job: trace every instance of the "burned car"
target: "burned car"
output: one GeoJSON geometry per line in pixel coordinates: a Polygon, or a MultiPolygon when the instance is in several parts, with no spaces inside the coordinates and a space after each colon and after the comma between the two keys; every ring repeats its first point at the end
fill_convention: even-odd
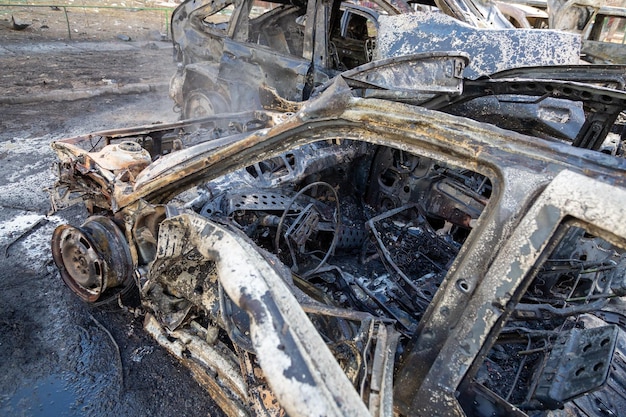
{"type": "MultiPolygon", "coordinates": [[[[83,201],[92,215],[81,226],[59,225],[52,238],[52,253],[64,282],[86,302],[120,299],[128,291],[138,291],[147,331],[193,372],[228,415],[311,416],[464,416],[619,415],[625,404],[624,339],[626,280],[626,168],[624,159],[553,140],[540,139],[465,118],[394,100],[368,97],[368,84],[356,75],[338,79],[293,114],[258,110],[69,138],[52,144],[60,159],[55,204],[83,201]]],[[[465,62],[462,55],[420,61],[422,73],[441,72],[465,62]]],[[[434,93],[438,84],[420,86],[429,100],[459,97],[461,80],[434,93]]],[[[612,100],[626,102],[625,92],[611,89],[612,100]]]]}
{"type": "Polygon", "coordinates": [[[170,84],[170,94],[185,119],[213,114],[261,109],[281,109],[293,112],[295,103],[306,101],[323,85],[339,74],[370,62],[408,54],[405,43],[386,43],[387,47],[381,51],[379,34],[401,29],[415,34],[409,46],[416,53],[455,51],[469,54],[471,64],[465,76],[472,78],[502,70],[524,66],[578,64],[581,38],[577,35],[552,31],[522,31],[514,29],[503,17],[500,25],[490,22],[487,17],[501,16],[495,7],[488,8],[480,2],[441,0],[434,2],[446,13],[414,11],[404,0],[379,0],[353,3],[337,1],[306,0],[269,2],[256,0],[190,1],[182,3],[172,14],[172,36],[178,69],[170,84]],[[413,20],[401,19],[412,15],[413,20]]]}
{"type": "MultiPolygon", "coordinates": [[[[311,97],[317,95],[340,73],[347,79],[366,72],[375,78],[358,82],[372,84],[373,79],[381,80],[381,67],[401,67],[406,88],[418,88],[421,75],[397,62],[408,55],[431,54],[459,50],[469,58],[469,65],[448,71],[455,78],[465,78],[465,85],[459,91],[473,91],[449,103],[441,101],[426,106],[455,114],[465,115],[524,133],[560,139],[594,149],[603,148],[606,131],[589,140],[580,135],[589,135],[588,121],[599,115],[606,118],[606,126],[613,125],[603,102],[574,86],[564,92],[535,77],[550,78],[550,69],[529,71],[519,75],[529,81],[515,91],[508,88],[509,82],[482,82],[481,77],[497,77],[496,73],[512,68],[536,66],[579,65],[580,39],[578,35],[553,31],[523,31],[512,29],[485,29],[475,26],[489,26],[489,22],[483,15],[490,11],[472,2],[438,1],[437,5],[448,14],[464,19],[466,23],[442,13],[407,12],[410,6],[400,1],[381,1],[359,4],[315,1],[285,4],[243,0],[233,2],[184,2],[172,16],[172,33],[176,58],[181,63],[170,85],[170,94],[180,108],[184,119],[228,112],[244,111],[261,108],[295,112],[311,97]],[[495,95],[490,92],[495,83],[502,94],[495,95]],[[479,85],[478,92],[469,85],[479,85]],[[529,90],[526,86],[539,86],[529,90]]],[[[620,69],[605,70],[611,75],[596,77],[597,70],[587,77],[578,66],[575,77],[569,76],[569,82],[585,81],[606,82],[613,88],[620,69]]],[[[425,97],[400,97],[396,85],[392,93],[394,99],[421,105],[425,97]]],[[[384,98],[388,88],[377,81],[371,94],[384,98]]],[[[385,76],[396,82],[400,71],[387,69],[385,76]]],[[[561,71],[553,77],[557,80],[564,75],[561,71]]]]}
{"type": "Polygon", "coordinates": [[[371,2],[368,8],[346,3],[314,1],[282,1],[230,0],[226,1],[187,1],[180,5],[172,15],[172,34],[175,56],[180,68],[171,81],[170,95],[181,109],[183,118],[197,117],[209,114],[262,108],[259,88],[272,89],[281,98],[291,101],[303,101],[309,97],[314,86],[323,83],[343,69],[351,68],[371,60],[376,27],[372,24],[379,13],[398,13],[412,10],[402,1],[393,3],[382,0],[371,2]]]}

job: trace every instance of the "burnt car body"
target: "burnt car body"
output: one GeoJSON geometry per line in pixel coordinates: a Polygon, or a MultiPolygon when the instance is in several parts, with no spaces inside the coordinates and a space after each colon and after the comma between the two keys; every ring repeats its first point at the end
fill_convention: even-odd
{"type": "Polygon", "coordinates": [[[515,27],[527,29],[533,28],[538,29],[544,29],[549,27],[549,16],[547,10],[547,2],[543,3],[544,8],[535,7],[529,4],[523,4],[515,2],[508,3],[506,2],[495,2],[500,11],[515,27]]]}
{"type": "Polygon", "coordinates": [[[420,15],[419,20],[427,29],[412,25],[403,30],[416,32],[412,40],[417,48],[413,53],[424,52],[458,51],[469,54],[471,63],[466,76],[483,75],[505,69],[523,66],[578,64],[580,44],[578,36],[550,31],[536,32],[515,30],[493,5],[474,2],[438,0],[434,3],[444,12],[416,12],[402,0],[379,0],[357,4],[347,2],[314,0],[289,2],[279,1],[230,0],[226,1],[185,1],[172,14],[172,36],[178,69],[170,84],[170,95],[180,109],[183,119],[207,115],[256,109],[289,108],[291,102],[304,102],[321,86],[340,73],[370,62],[373,58],[378,60],[407,54],[402,43],[381,51],[378,47],[379,30],[390,32],[380,25],[398,29],[407,21],[392,19],[404,15],[420,15]]]}
{"type": "MultiPolygon", "coordinates": [[[[368,48],[373,48],[372,26],[367,26],[377,15],[375,9],[345,4],[340,11],[340,2],[271,2],[249,1],[201,2],[187,1],[180,5],[172,15],[172,34],[176,59],[180,63],[179,70],[171,81],[170,95],[180,107],[184,118],[231,111],[240,111],[262,108],[259,88],[273,89],[280,98],[290,101],[303,101],[309,97],[314,86],[324,83],[349,65],[353,67],[367,62],[368,48]],[[225,12],[225,22],[221,21],[225,12]],[[351,10],[344,15],[346,8],[351,10]]],[[[411,11],[407,3],[373,2],[381,12],[394,13],[411,11]]]]}
{"type": "MultiPolygon", "coordinates": [[[[409,6],[401,2],[368,3],[367,7],[346,3],[312,1],[308,3],[280,4],[242,1],[238,2],[184,2],[172,16],[172,27],[175,51],[180,66],[171,83],[170,94],[181,108],[183,118],[264,108],[295,112],[310,96],[319,94],[336,74],[345,72],[367,73],[380,80],[380,65],[368,61],[391,62],[410,54],[427,54],[436,51],[463,51],[470,59],[463,71],[450,70],[452,77],[474,80],[506,69],[529,66],[578,65],[581,39],[577,35],[552,31],[523,31],[512,29],[484,29],[476,26],[490,26],[483,14],[491,11],[470,2],[435,2],[446,12],[472,23],[465,23],[442,13],[406,12],[409,6]],[[374,75],[370,64],[374,65],[379,75],[374,75]],[[277,6],[268,12],[268,5],[277,6]]],[[[605,133],[590,141],[578,137],[580,131],[587,131],[585,119],[589,116],[609,114],[595,111],[602,103],[589,107],[587,98],[581,101],[580,95],[542,90],[552,86],[544,85],[534,91],[525,88],[517,95],[513,90],[495,96],[485,87],[483,97],[463,98],[464,104],[455,98],[456,105],[429,106],[456,114],[471,114],[483,121],[525,133],[566,140],[595,150],[603,146],[605,133]]],[[[414,70],[404,74],[407,86],[420,84],[414,70]]],[[[418,104],[425,100],[406,97],[402,101],[418,104]]],[[[400,99],[396,85],[392,93],[394,101],[400,99]]],[[[390,76],[397,78],[399,70],[393,70],[390,76]]]]}
{"type": "MultiPolygon", "coordinates": [[[[70,138],[52,144],[60,159],[56,204],[78,197],[93,214],[81,227],[61,226],[54,232],[52,251],[64,281],[87,302],[102,302],[137,287],[146,316],[145,329],[188,367],[229,415],[352,416],[482,416],[601,415],[604,409],[617,415],[624,406],[624,296],[626,292],[626,165],[624,159],[553,140],[540,139],[431,109],[461,97],[461,80],[435,91],[444,74],[464,59],[453,54],[443,59],[421,59],[421,72],[441,74],[410,97],[422,106],[368,96],[384,92],[385,77],[375,80],[366,73],[346,73],[293,113],[254,111],[70,138]]],[[[577,85],[581,92],[610,93],[611,100],[626,105],[626,93],[616,89],[577,85]]],[[[562,82],[551,81],[562,90],[576,86],[561,69],[562,82]]],[[[547,74],[534,71],[534,84],[547,86],[547,74]]],[[[507,84],[527,84],[515,72],[507,84]]]]}
{"type": "Polygon", "coordinates": [[[601,2],[586,0],[567,1],[561,0],[551,0],[548,7],[550,28],[578,33],[582,35],[582,56],[584,60],[594,63],[626,64],[626,51],[624,47],[626,26],[626,8],[607,6],[605,2],[601,2]]]}
{"type": "Polygon", "coordinates": [[[583,30],[582,34],[583,40],[583,46],[582,51],[584,55],[584,59],[593,63],[601,63],[626,64],[626,47],[624,46],[626,30],[626,8],[611,7],[605,6],[606,7],[595,8],[583,30]]]}

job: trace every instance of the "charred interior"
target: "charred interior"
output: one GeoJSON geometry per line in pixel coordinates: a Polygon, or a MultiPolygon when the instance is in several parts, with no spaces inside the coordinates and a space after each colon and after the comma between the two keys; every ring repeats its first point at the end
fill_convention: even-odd
{"type": "Polygon", "coordinates": [[[484,360],[475,366],[473,378],[467,377],[465,384],[466,392],[463,403],[468,414],[500,416],[512,415],[512,410],[503,404],[510,403],[518,409],[530,413],[540,410],[556,410],[585,393],[596,390],[609,381],[609,393],[597,399],[595,404],[578,400],[576,405],[586,412],[614,408],[624,383],[623,379],[611,364],[615,354],[615,362],[624,363],[622,352],[614,352],[618,337],[618,320],[611,301],[625,294],[626,253],[605,240],[590,233],[585,225],[573,220],[562,225],[534,271],[534,277],[510,311],[510,315],[497,335],[493,336],[493,346],[484,349],[484,360]],[[614,398],[610,392],[617,390],[614,398]]]}
{"type": "Polygon", "coordinates": [[[202,187],[201,197],[190,204],[202,215],[242,231],[259,246],[276,255],[301,280],[323,292],[333,305],[398,321],[406,335],[412,332],[465,239],[488,200],[491,190],[490,181],[479,174],[460,170],[396,149],[349,141],[339,143],[317,142],[272,159],[255,164],[202,187]]]}
{"type": "MultiPolygon", "coordinates": [[[[379,366],[387,349],[393,352],[401,334],[400,353],[404,350],[455,257],[487,203],[492,191],[489,179],[479,174],[398,149],[350,140],[327,140],[302,146],[270,159],[259,162],[198,187],[198,197],[185,204],[187,208],[252,240],[271,259],[277,259],[288,268],[289,284],[321,336],[366,404],[377,404],[381,373],[372,368],[379,366]]],[[[186,329],[195,334],[199,325],[202,329],[220,328],[223,346],[231,346],[232,354],[254,358],[255,349],[250,338],[250,318],[225,294],[217,278],[214,264],[205,260],[192,246],[186,247],[184,256],[157,260],[148,266],[157,250],[156,234],[151,235],[143,221],[135,226],[135,243],[149,270],[141,287],[145,289],[145,304],[169,330],[186,329]]],[[[260,373],[251,370],[247,377],[261,387],[265,383],[260,373]]],[[[392,373],[394,360],[392,354],[386,374],[392,373]]],[[[166,213],[162,212],[147,217],[164,219],[166,213]]]]}
{"type": "MultiPolygon", "coordinates": [[[[492,181],[484,175],[401,149],[362,141],[335,138],[309,143],[205,182],[166,205],[139,203],[133,222],[125,227],[130,246],[125,245],[119,217],[94,216],[80,228],[63,227],[54,235],[59,249],[54,255],[68,286],[88,301],[113,299],[134,280],[149,318],[146,327],[160,343],[186,363],[201,381],[230,400],[220,405],[238,415],[249,407],[258,415],[278,415],[283,412],[264,376],[251,335],[251,316],[226,292],[215,261],[200,249],[205,243],[189,234],[195,221],[176,222],[180,214],[189,213],[224,228],[254,246],[269,264],[274,265],[354,388],[371,411],[385,406],[383,399],[393,394],[381,388],[382,381],[395,375],[419,332],[419,324],[447,273],[492,196],[492,181]],[[80,272],[69,259],[80,252],[97,269],[80,272]],[[122,250],[119,255],[102,244],[107,238],[122,250]],[[133,273],[131,254],[136,254],[137,265],[133,273]]],[[[621,314],[611,316],[611,300],[626,295],[626,254],[616,246],[595,236],[577,221],[567,221],[562,227],[505,313],[462,382],[460,400],[467,415],[525,415],[558,408],[618,377],[610,373],[621,314]]],[[[93,214],[109,212],[110,198],[100,190],[108,178],[103,169],[98,175],[91,160],[110,170],[117,181],[133,181],[150,162],[189,146],[208,144],[227,133],[238,133],[272,124],[272,117],[262,113],[249,113],[240,124],[213,118],[212,129],[185,133],[177,129],[119,138],[91,137],[81,143],[89,152],[72,163],[61,163],[59,189],[79,190],[93,214]],[[73,176],[79,166],[91,167],[90,178],[73,176]]]]}
{"type": "Polygon", "coordinates": [[[561,409],[568,402],[588,392],[598,389],[610,379],[608,396],[598,400],[599,409],[614,407],[610,392],[623,390],[624,384],[615,373],[610,373],[613,355],[619,356],[614,360],[623,363],[623,354],[613,351],[617,342],[619,320],[610,312],[610,299],[626,294],[625,282],[626,254],[622,250],[586,230],[587,226],[573,220],[563,224],[534,270],[534,276],[516,304],[510,309],[510,315],[497,335],[493,336],[493,345],[484,351],[484,360],[475,366],[473,377],[466,378],[463,403],[468,414],[483,413],[495,416],[512,415],[512,410],[502,404],[509,403],[524,411],[561,409]]]}
{"type": "MultiPolygon", "coordinates": [[[[399,352],[406,350],[421,318],[473,226],[487,204],[492,190],[488,177],[393,148],[349,141],[315,143],[250,166],[203,186],[200,197],[188,205],[201,215],[240,231],[291,268],[294,286],[316,301],[343,310],[370,314],[373,323],[396,323],[395,329],[404,336],[399,343],[399,352]]],[[[624,272],[626,259],[622,251],[600,238],[595,238],[579,226],[566,225],[513,310],[499,333],[491,336],[493,343],[465,385],[466,412],[470,415],[509,415],[512,405],[525,411],[558,409],[569,401],[606,383],[617,337],[616,325],[598,325],[590,315],[606,307],[611,299],[625,294],[624,272]],[[574,355],[576,359],[564,362],[560,358],[574,355]]],[[[363,329],[364,324],[339,316],[315,314],[312,308],[310,316],[366,402],[371,392],[362,389],[369,380],[367,342],[373,335],[363,329]]],[[[225,311],[231,340],[239,341],[239,348],[251,345],[245,339],[247,316],[228,303],[225,311]]],[[[172,283],[165,292],[176,293],[181,290],[172,283]]]]}

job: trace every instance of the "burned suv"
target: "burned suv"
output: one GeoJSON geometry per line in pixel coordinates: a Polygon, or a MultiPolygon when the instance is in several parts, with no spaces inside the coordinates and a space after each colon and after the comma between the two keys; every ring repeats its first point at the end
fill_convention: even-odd
{"type": "Polygon", "coordinates": [[[221,1],[186,1],[176,9],[172,17],[172,34],[175,58],[180,68],[171,81],[170,95],[181,109],[183,118],[197,117],[209,114],[262,108],[263,95],[258,89],[267,90],[288,101],[303,101],[309,97],[315,85],[320,85],[341,71],[368,62],[372,56],[376,31],[375,22],[379,13],[397,13],[410,11],[409,6],[401,0],[395,5],[384,0],[369,2],[369,8],[347,3],[341,6],[339,1],[329,2],[300,0],[296,1],[225,0],[221,1]]]}
{"type": "MultiPolygon", "coordinates": [[[[337,79],[295,113],[252,111],[206,117],[198,120],[99,133],[67,139],[52,144],[60,159],[55,206],[83,200],[92,215],[81,225],[62,225],[53,232],[52,252],[62,278],[75,293],[88,302],[123,301],[125,292],[138,292],[147,332],[189,368],[228,415],[289,416],[522,416],[619,415],[625,404],[624,339],[626,278],[626,163],[623,158],[573,146],[559,139],[539,139],[462,117],[392,100],[368,97],[367,74],[348,74],[337,79]]],[[[565,81],[548,81],[533,71],[533,81],[518,76],[486,80],[516,92],[537,90],[626,106],[626,92],[565,81]]],[[[463,57],[449,56],[411,64],[423,73],[446,73],[464,63],[463,57]]],[[[455,102],[460,85],[435,94],[435,84],[421,86],[431,105],[455,102]]]]}
{"type": "Polygon", "coordinates": [[[297,104],[310,98],[328,81],[342,72],[367,64],[374,59],[381,60],[410,54],[452,51],[469,54],[470,64],[464,76],[474,78],[514,67],[577,64],[579,59],[580,36],[554,31],[519,31],[504,23],[496,24],[486,18],[500,15],[496,8],[479,9],[469,0],[438,0],[424,3],[437,4],[443,12],[416,12],[403,0],[380,0],[351,2],[312,0],[275,0],[270,2],[257,0],[187,0],[174,11],[171,24],[175,58],[179,67],[170,84],[170,94],[185,119],[215,114],[260,109],[280,109],[294,112],[297,104]],[[400,40],[394,30],[411,36],[400,40]]]}

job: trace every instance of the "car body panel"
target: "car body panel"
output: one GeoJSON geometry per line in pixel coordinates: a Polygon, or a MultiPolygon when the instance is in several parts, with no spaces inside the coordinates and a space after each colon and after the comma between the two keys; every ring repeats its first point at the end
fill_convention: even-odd
{"type": "Polygon", "coordinates": [[[579,64],[580,39],[578,35],[554,31],[543,31],[514,29],[482,30],[471,27],[444,15],[433,16],[425,13],[417,13],[393,16],[381,16],[375,59],[418,53],[437,51],[459,51],[467,53],[470,57],[470,63],[464,73],[465,78],[475,79],[481,76],[488,75],[511,68],[529,66],[579,64]]]}

